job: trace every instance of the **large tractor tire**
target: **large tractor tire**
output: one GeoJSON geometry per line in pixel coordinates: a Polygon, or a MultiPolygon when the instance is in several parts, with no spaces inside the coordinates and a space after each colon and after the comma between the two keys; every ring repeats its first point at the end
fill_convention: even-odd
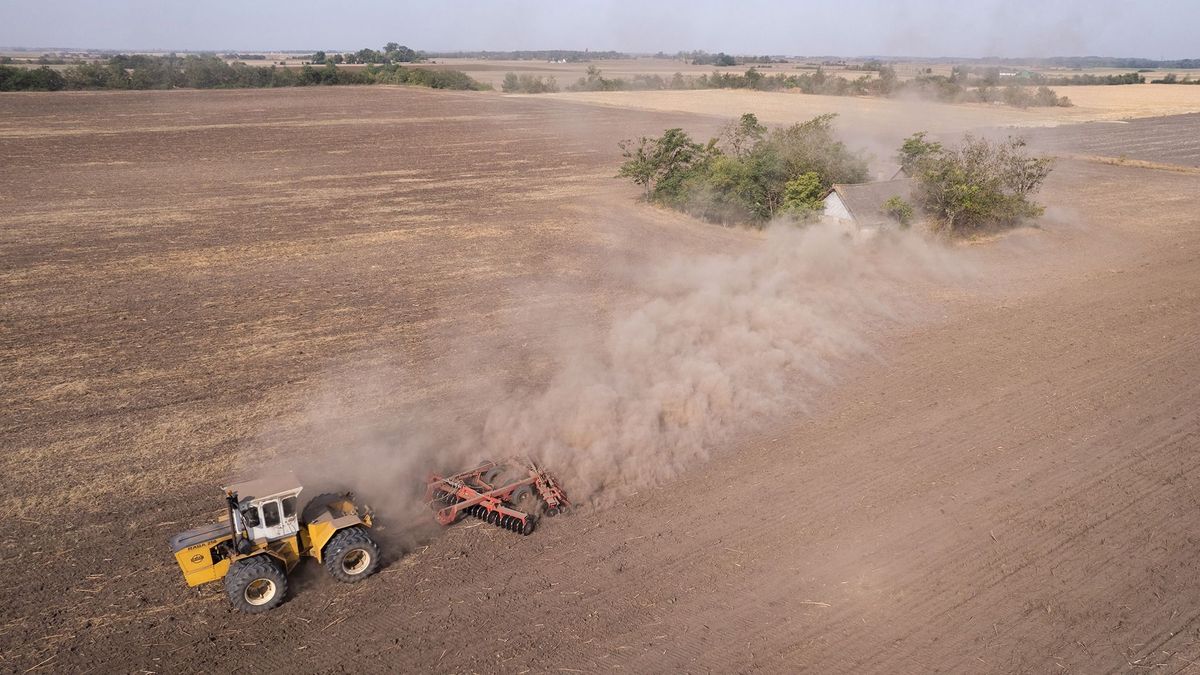
{"type": "Polygon", "coordinates": [[[236,561],[225,577],[226,592],[233,607],[242,612],[253,614],[265,612],[279,605],[286,595],[288,585],[286,575],[280,565],[272,558],[264,554],[236,561]]]}
{"type": "Polygon", "coordinates": [[[378,548],[364,527],[355,526],[338,531],[324,547],[322,557],[323,564],[330,575],[337,580],[346,583],[355,583],[364,579],[376,571],[379,564],[379,555],[378,548]]]}
{"type": "Polygon", "coordinates": [[[329,505],[347,498],[345,494],[323,493],[314,497],[306,504],[301,513],[301,522],[306,524],[311,522],[327,510],[329,505]]]}

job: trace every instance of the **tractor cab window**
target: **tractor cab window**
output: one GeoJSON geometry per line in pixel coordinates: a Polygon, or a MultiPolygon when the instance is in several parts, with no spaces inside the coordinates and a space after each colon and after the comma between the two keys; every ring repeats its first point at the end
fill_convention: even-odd
{"type": "Polygon", "coordinates": [[[280,506],[278,501],[269,501],[262,505],[263,518],[265,527],[274,527],[279,525],[280,521],[280,506]]]}
{"type": "Polygon", "coordinates": [[[250,506],[242,510],[241,515],[247,527],[256,527],[260,525],[260,521],[258,507],[250,506]]]}
{"type": "Polygon", "coordinates": [[[282,500],[283,514],[284,518],[286,519],[294,517],[296,513],[296,497],[288,497],[282,500]]]}

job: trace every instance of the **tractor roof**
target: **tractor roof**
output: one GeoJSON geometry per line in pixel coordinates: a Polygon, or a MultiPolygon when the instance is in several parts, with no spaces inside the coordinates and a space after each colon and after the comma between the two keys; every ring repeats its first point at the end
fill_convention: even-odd
{"type": "Polygon", "coordinates": [[[236,492],[240,501],[246,501],[255,500],[287,493],[298,493],[302,488],[301,483],[291,471],[285,471],[250,480],[236,482],[225,486],[224,490],[236,492]]]}

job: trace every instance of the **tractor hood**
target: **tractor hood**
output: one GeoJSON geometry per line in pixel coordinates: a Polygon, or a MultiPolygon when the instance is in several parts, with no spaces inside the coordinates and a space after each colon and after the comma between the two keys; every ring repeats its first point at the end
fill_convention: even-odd
{"type": "Polygon", "coordinates": [[[218,540],[231,535],[228,521],[208,524],[194,528],[173,536],[170,543],[173,552],[177,552],[191,546],[205,542],[218,540]]]}

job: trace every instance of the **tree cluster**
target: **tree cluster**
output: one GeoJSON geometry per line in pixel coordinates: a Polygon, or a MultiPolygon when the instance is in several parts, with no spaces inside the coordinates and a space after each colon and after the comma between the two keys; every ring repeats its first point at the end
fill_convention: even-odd
{"type": "Polygon", "coordinates": [[[721,67],[733,66],[738,65],[738,60],[732,56],[722,52],[715,54],[709,54],[705,52],[696,52],[691,57],[689,62],[693,65],[711,65],[721,67]]]}
{"type": "Polygon", "coordinates": [[[1030,83],[1051,86],[1111,85],[1142,84],[1146,81],[1144,76],[1136,71],[1127,73],[1103,75],[1085,74],[1077,74],[1069,76],[1060,76],[1056,77],[1035,73],[1030,74],[1029,79],[1030,83]]]}
{"type": "Polygon", "coordinates": [[[601,71],[594,65],[588,65],[586,75],[568,87],[573,91],[616,91],[634,89],[649,89],[654,88],[649,86],[642,87],[632,86],[628,81],[618,78],[604,78],[601,71]]]}
{"type": "Polygon", "coordinates": [[[29,69],[0,66],[0,91],[31,90],[94,89],[252,88],[360,84],[406,84],[448,89],[487,89],[461,71],[406,68],[395,63],[369,66],[358,70],[338,69],[331,61],[318,68],[308,65],[296,69],[273,66],[266,67],[250,66],[240,62],[229,63],[214,56],[185,56],[116,55],[104,63],[86,63],[66,69],[60,73],[47,68],[29,69]]]}
{"type": "Polygon", "coordinates": [[[1070,107],[1072,103],[1068,97],[1060,96],[1049,87],[1040,86],[1031,92],[1030,87],[1016,85],[998,86],[990,84],[985,80],[977,81],[974,87],[966,85],[962,76],[924,75],[900,84],[895,88],[894,93],[906,92],[924,99],[950,103],[967,102],[1000,103],[1017,107],[1070,107]]]}
{"type": "Polygon", "coordinates": [[[314,64],[320,65],[328,63],[339,64],[369,64],[386,65],[394,63],[410,63],[424,61],[425,57],[420,53],[406,46],[393,42],[389,42],[380,50],[365,48],[355,52],[337,53],[330,55],[323,51],[314,52],[309,60],[314,64]]]}
{"type": "Polygon", "coordinates": [[[1152,84],[1194,84],[1192,85],[1200,84],[1200,79],[1193,79],[1189,73],[1182,78],[1180,78],[1174,73],[1170,73],[1159,79],[1152,80],[1152,84]]]}
{"type": "Polygon", "coordinates": [[[749,89],[763,91],[797,90],[807,94],[842,96],[894,96],[906,94],[929,100],[945,102],[975,102],[1002,103],[1019,107],[1042,106],[1071,106],[1070,100],[1043,86],[1032,92],[1020,86],[998,87],[981,86],[971,89],[952,78],[930,75],[902,82],[891,67],[879,66],[876,77],[864,76],[852,79],[830,74],[820,67],[812,72],[763,74],[753,67],[742,73],[716,71],[698,76],[687,76],[676,72],[670,79],[657,75],[636,75],[631,78],[607,78],[595,65],[590,65],[585,76],[567,87],[573,91],[678,90],[703,89],[749,89]]]}
{"type": "Polygon", "coordinates": [[[505,74],[501,89],[507,93],[523,93],[532,94],[557,92],[559,88],[556,79],[552,77],[546,77],[523,74],[520,75],[510,72],[505,74]]]}
{"type": "Polygon", "coordinates": [[[1011,226],[1042,214],[1045,209],[1031,200],[1052,169],[1051,158],[1030,156],[1022,139],[1014,138],[996,142],[968,135],[956,147],[945,147],[940,143],[927,140],[925,132],[920,132],[906,139],[900,149],[898,158],[902,167],[915,181],[915,195],[920,205],[939,228],[954,234],[968,234],[986,227],[1011,226]]]}
{"type": "Polygon", "coordinates": [[[588,50],[521,50],[517,51],[476,51],[434,52],[424,53],[429,58],[462,58],[486,60],[521,60],[555,62],[585,62],[593,60],[606,60],[627,59],[634,58],[629,55],[621,52],[611,51],[604,51],[592,52],[588,50]]]}
{"type": "Polygon", "coordinates": [[[1159,70],[1200,68],[1200,59],[1159,60],[1144,58],[1087,56],[1083,57],[1057,57],[1035,58],[1024,57],[1012,58],[991,57],[975,58],[951,57],[923,58],[915,60],[927,63],[954,64],[977,68],[1003,66],[1007,68],[1046,68],[1078,70],[1096,68],[1131,70],[1159,70]]]}
{"type": "Polygon", "coordinates": [[[907,228],[911,223],[915,215],[915,210],[912,204],[903,199],[900,195],[894,195],[890,197],[881,205],[883,212],[892,218],[903,228],[907,228]]]}
{"type": "Polygon", "coordinates": [[[0,65],[0,91],[56,91],[66,88],[66,80],[60,73],[45,66],[35,69],[0,65]]]}
{"type": "MultiPolygon", "coordinates": [[[[720,52],[714,54],[701,50],[681,51],[676,53],[673,58],[687,62],[693,65],[710,65],[722,67],[751,64],[763,64],[786,63],[786,59],[777,59],[768,55],[746,56],[735,56],[720,52]]],[[[658,58],[670,58],[667,54],[660,52],[654,55],[658,58]]]]}
{"type": "Polygon", "coordinates": [[[1000,67],[994,66],[978,67],[980,66],[955,65],[952,69],[950,79],[958,84],[967,85],[995,87],[1006,83],[1010,85],[1038,85],[1069,86],[1142,84],[1146,78],[1137,72],[1104,75],[1084,74],[1050,76],[1035,72],[1026,71],[1005,73],[1000,67]]]}
{"type": "MultiPolygon", "coordinates": [[[[1058,67],[1081,68],[1100,68],[1167,69],[1171,68],[1186,69],[1200,68],[1200,59],[1195,58],[1172,60],[1157,60],[1145,58],[1105,57],[1088,56],[1090,57],[1053,57],[1031,61],[1035,65],[1046,65],[1058,67]]],[[[1024,62],[1016,59],[1004,61],[1024,62]]]]}
{"type": "Polygon", "coordinates": [[[680,128],[667,129],[661,137],[622,141],[620,145],[625,161],[617,173],[642,187],[647,200],[678,209],[704,219],[724,224],[748,222],[761,224],[783,214],[803,219],[820,211],[822,199],[833,183],[862,182],[869,176],[865,159],[847,149],[832,133],[832,113],[784,128],[768,129],[749,112],[706,143],[698,143],[680,128]]]}

